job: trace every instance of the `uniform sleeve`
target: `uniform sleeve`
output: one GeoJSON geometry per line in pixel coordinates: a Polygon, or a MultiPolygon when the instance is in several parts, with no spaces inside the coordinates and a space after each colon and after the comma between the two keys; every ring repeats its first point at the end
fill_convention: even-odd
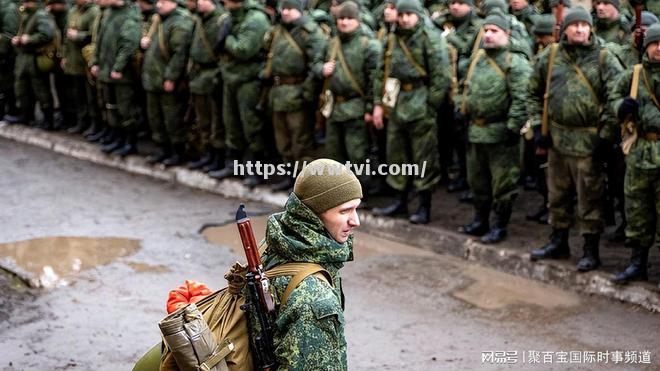
{"type": "Polygon", "coordinates": [[[451,87],[451,71],[446,67],[450,64],[446,41],[438,32],[434,32],[426,36],[427,52],[427,65],[429,69],[430,84],[429,89],[429,104],[433,107],[439,107],[445,99],[451,87]]]}
{"type": "Polygon", "coordinates": [[[264,36],[270,26],[264,14],[260,13],[247,19],[244,23],[240,25],[239,30],[236,34],[233,33],[227,36],[225,43],[225,50],[238,60],[247,61],[255,57],[261,51],[264,36]]]}
{"type": "Polygon", "coordinates": [[[511,67],[510,71],[507,75],[507,84],[511,100],[507,123],[507,129],[518,132],[528,119],[527,110],[528,92],[528,82],[532,71],[527,60],[514,54],[513,60],[514,62],[511,67]]]}
{"type": "Polygon", "coordinates": [[[2,11],[3,15],[1,22],[2,26],[2,31],[3,35],[0,36],[0,55],[6,54],[12,49],[11,42],[11,36],[16,36],[18,29],[18,21],[20,18],[15,6],[16,5],[10,4],[5,4],[6,9],[2,11]]]}
{"type": "Polygon", "coordinates": [[[316,27],[314,32],[310,33],[305,48],[305,52],[308,58],[309,67],[314,78],[319,79],[323,79],[322,70],[324,62],[324,58],[328,43],[328,41],[319,27],[316,27]]]}
{"type": "Polygon", "coordinates": [[[192,22],[187,20],[186,24],[176,25],[171,29],[169,42],[170,58],[164,72],[164,76],[165,80],[177,81],[184,75],[188,54],[192,39],[192,22]]]}
{"type": "Polygon", "coordinates": [[[371,39],[368,44],[365,57],[365,75],[368,79],[367,89],[366,89],[365,93],[367,101],[366,111],[371,113],[374,105],[380,105],[381,103],[383,71],[383,49],[381,43],[374,39],[371,39]]]}
{"type": "Polygon", "coordinates": [[[601,70],[601,80],[605,82],[605,95],[604,108],[601,117],[602,128],[599,134],[601,138],[607,139],[615,142],[617,133],[618,121],[617,116],[613,110],[614,101],[616,96],[616,91],[617,80],[621,75],[623,71],[623,68],[615,55],[608,50],[606,53],[601,70]]]}
{"type": "Polygon", "coordinates": [[[630,96],[630,91],[632,80],[633,71],[632,67],[622,73],[615,83],[613,93],[611,97],[611,108],[613,113],[616,114],[621,103],[624,98],[630,96]]]}
{"type": "MultiPolygon", "coordinates": [[[[117,56],[116,54],[115,62],[112,68],[112,71],[121,72],[125,69],[132,56],[135,54],[139,47],[140,33],[140,29],[139,24],[135,18],[131,17],[126,20],[121,29],[118,41],[117,56]]],[[[114,30],[104,30],[107,32],[111,32],[114,30]]]]}
{"type": "Polygon", "coordinates": [[[545,72],[548,59],[548,52],[551,47],[547,47],[539,56],[539,57],[534,64],[529,81],[528,88],[529,96],[528,94],[527,112],[531,120],[533,126],[537,126],[541,124],[541,118],[543,106],[543,97],[545,92],[546,74],[545,72]]]}
{"type": "Polygon", "coordinates": [[[55,31],[55,26],[54,22],[47,14],[43,13],[36,13],[33,17],[38,17],[36,23],[33,33],[30,34],[28,40],[26,44],[30,46],[38,47],[47,44],[53,40],[55,31]]]}
{"type": "Polygon", "coordinates": [[[98,9],[95,7],[90,7],[85,14],[85,19],[86,21],[84,25],[83,29],[79,30],[75,41],[83,46],[91,42],[91,37],[92,33],[91,31],[93,27],[94,20],[98,13],[98,9]]]}

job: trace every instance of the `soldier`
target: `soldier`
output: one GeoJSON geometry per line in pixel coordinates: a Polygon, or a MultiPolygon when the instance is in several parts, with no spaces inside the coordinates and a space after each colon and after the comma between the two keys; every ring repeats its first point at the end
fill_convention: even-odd
{"type": "Polygon", "coordinates": [[[621,122],[633,120],[638,137],[626,157],[625,190],[625,211],[628,223],[625,233],[625,246],[632,249],[630,264],[624,271],[615,275],[612,282],[620,284],[635,280],[648,280],[647,269],[649,249],[653,245],[657,231],[658,212],[660,211],[660,190],[658,186],[660,163],[654,154],[660,143],[660,69],[660,24],[657,23],[648,28],[644,42],[645,52],[642,63],[626,70],[616,84],[614,104],[621,122]]]}
{"type": "Polygon", "coordinates": [[[620,14],[620,4],[619,0],[597,0],[594,5],[596,17],[596,21],[594,27],[594,33],[606,41],[621,44],[626,43],[629,37],[630,31],[630,25],[627,18],[620,14]]]}
{"type": "Polygon", "coordinates": [[[61,62],[63,55],[63,43],[65,39],[64,35],[67,23],[67,14],[69,10],[69,6],[66,0],[45,0],[45,9],[51,16],[55,23],[55,34],[56,52],[55,65],[52,71],[53,79],[52,84],[57,97],[54,100],[54,105],[56,112],[54,124],[54,129],[58,130],[62,128],[71,126],[76,121],[77,117],[76,108],[70,103],[74,101],[73,92],[70,88],[73,84],[73,80],[69,74],[64,73],[61,62]]]}
{"type": "Polygon", "coordinates": [[[0,75],[0,117],[9,122],[16,122],[16,115],[14,89],[14,70],[15,54],[10,40],[15,36],[18,30],[19,13],[13,0],[0,0],[0,40],[0,70],[3,72],[0,75]]]}
{"type": "Polygon", "coordinates": [[[158,29],[147,42],[142,73],[142,82],[147,95],[147,114],[153,140],[159,148],[160,152],[149,159],[151,163],[161,163],[166,166],[174,166],[182,164],[185,158],[186,142],[189,129],[183,119],[185,110],[186,92],[184,86],[185,70],[192,37],[193,21],[189,11],[184,8],[185,3],[180,0],[161,0],[156,4],[160,18],[158,29]]]}
{"type": "MultiPolygon", "coordinates": [[[[641,61],[639,60],[643,54],[643,50],[642,45],[637,44],[637,34],[643,40],[648,28],[653,24],[658,22],[658,18],[653,13],[646,11],[642,11],[641,16],[640,29],[633,32],[628,42],[623,44],[619,44],[619,47],[614,49],[624,68],[630,68],[641,61]]],[[[634,26],[635,22],[631,22],[634,26]]]]}
{"type": "MultiPolygon", "coordinates": [[[[325,36],[319,26],[303,12],[303,5],[301,0],[284,0],[280,5],[281,20],[270,32],[270,41],[268,59],[262,74],[262,79],[272,79],[273,85],[270,91],[270,104],[277,148],[285,163],[291,163],[309,158],[313,149],[313,128],[307,119],[310,115],[309,107],[313,104],[317,81],[322,77],[323,59],[327,43],[325,36]]],[[[288,177],[282,182],[272,188],[278,191],[293,188],[293,177],[288,177]]]]}
{"type": "MultiPolygon", "coordinates": [[[[318,370],[347,370],[343,307],[342,282],[339,270],[345,262],[352,260],[353,241],[352,230],[360,225],[357,209],[363,194],[359,182],[354,174],[348,170],[330,176],[325,170],[327,166],[344,169],[342,164],[326,159],[319,159],[309,164],[297,178],[294,188],[287,201],[284,212],[271,215],[268,220],[265,239],[268,246],[262,259],[265,268],[269,269],[287,262],[303,262],[320,264],[332,278],[330,284],[313,275],[306,278],[292,291],[285,308],[277,308],[277,318],[275,322],[274,341],[275,357],[280,369],[287,370],[313,369],[318,370]],[[310,168],[318,169],[312,172],[310,168]]],[[[285,276],[272,279],[271,283],[278,297],[282,297],[290,278],[285,276]]]]}
{"type": "MultiPolygon", "coordinates": [[[[393,78],[400,82],[400,92],[390,113],[387,131],[387,158],[390,165],[414,164],[420,169],[425,168],[424,178],[418,173],[412,180],[412,189],[419,193],[420,201],[418,210],[409,218],[410,222],[424,224],[429,222],[432,190],[439,180],[440,176],[438,160],[436,109],[446,98],[452,83],[448,54],[446,41],[435,28],[425,25],[423,9],[417,0],[400,0],[397,4],[398,18],[398,29],[388,43],[388,49],[385,54],[390,60],[384,62],[390,65],[391,72],[384,79],[393,78]]],[[[386,182],[399,193],[398,200],[389,206],[374,209],[374,213],[378,215],[407,214],[410,185],[410,177],[400,174],[388,174],[386,182]]],[[[379,127],[378,122],[374,119],[374,126],[379,127]]]]}
{"type": "MultiPolygon", "coordinates": [[[[338,35],[332,39],[328,48],[327,61],[323,66],[323,75],[328,81],[327,85],[333,96],[334,106],[327,122],[325,150],[328,157],[343,163],[348,161],[354,164],[363,163],[368,158],[370,143],[368,129],[365,122],[372,118],[382,124],[382,108],[380,104],[380,85],[377,79],[382,59],[382,48],[377,41],[364,34],[360,26],[359,9],[356,3],[349,1],[342,4],[335,12],[338,35]]],[[[364,187],[371,187],[371,177],[365,173],[359,177],[364,187]]]]}
{"type": "Polygon", "coordinates": [[[517,20],[524,24],[528,34],[532,36],[533,27],[537,22],[540,16],[537,10],[534,6],[530,4],[528,0],[509,0],[510,10],[511,14],[515,16],[517,20]]]}
{"type": "Polygon", "coordinates": [[[137,143],[136,132],[140,118],[139,108],[135,104],[135,92],[134,84],[137,77],[134,70],[133,59],[138,47],[140,34],[139,12],[136,6],[124,0],[112,0],[111,5],[106,11],[99,28],[91,72],[102,84],[102,99],[106,112],[107,121],[111,129],[105,139],[107,144],[101,149],[107,153],[113,152],[121,156],[126,156],[137,151],[136,147],[137,143]]]}
{"type": "Polygon", "coordinates": [[[539,57],[530,80],[530,94],[529,111],[536,124],[541,120],[541,126],[535,126],[538,147],[548,148],[548,178],[550,221],[553,231],[548,244],[531,252],[531,260],[569,258],[568,232],[572,221],[569,212],[573,207],[573,195],[577,194],[576,214],[581,234],[584,238],[583,255],[576,267],[580,272],[589,271],[600,267],[599,242],[603,226],[602,205],[603,192],[602,155],[610,148],[616,122],[609,106],[616,77],[621,71],[621,67],[615,56],[605,48],[592,32],[592,17],[583,7],[574,7],[567,12],[562,24],[562,37],[560,43],[546,49],[539,57]]]}
{"type": "MultiPolygon", "coordinates": [[[[260,97],[261,84],[259,74],[264,65],[263,39],[270,26],[268,17],[262,5],[253,0],[226,0],[225,7],[230,13],[231,22],[224,23],[219,33],[215,49],[223,53],[221,68],[223,83],[223,103],[222,112],[225,128],[227,149],[225,168],[208,173],[219,180],[235,175],[234,160],[241,162],[246,148],[252,161],[264,161],[265,143],[263,121],[256,108],[260,97]]],[[[247,176],[245,184],[252,187],[264,181],[257,174],[247,176]]]]}
{"type": "Polygon", "coordinates": [[[96,142],[102,139],[109,131],[109,127],[107,122],[105,109],[102,97],[103,85],[101,81],[91,73],[91,68],[93,64],[96,52],[96,46],[98,42],[98,36],[103,19],[107,13],[106,11],[110,6],[112,0],[94,0],[94,4],[98,6],[98,12],[92,24],[91,31],[91,41],[89,45],[84,47],[82,51],[88,69],[90,70],[91,80],[94,86],[93,93],[94,91],[95,106],[98,113],[98,120],[92,121],[90,127],[81,134],[90,142],[96,142]]]}
{"type": "Polygon", "coordinates": [[[213,49],[220,29],[228,18],[228,14],[223,7],[213,0],[198,0],[197,9],[199,16],[195,16],[195,26],[190,51],[191,69],[189,73],[189,86],[192,102],[195,112],[195,122],[190,131],[189,144],[197,145],[201,158],[188,164],[190,169],[199,169],[209,165],[209,170],[218,170],[224,163],[225,139],[220,110],[221,106],[220,93],[222,83],[218,56],[213,49]]]}
{"type": "MultiPolygon", "coordinates": [[[[355,3],[358,5],[360,18],[360,26],[363,30],[366,35],[370,35],[375,30],[377,25],[375,19],[371,13],[363,7],[361,3],[357,2],[355,3]]],[[[333,18],[332,31],[333,36],[337,34],[336,24],[338,11],[343,3],[350,0],[332,0],[329,12],[333,18]]]]}
{"type": "Polygon", "coordinates": [[[16,36],[12,38],[11,42],[17,53],[15,65],[15,87],[16,105],[19,115],[13,120],[8,120],[13,123],[19,122],[28,123],[34,116],[34,105],[30,97],[35,97],[45,118],[37,126],[50,131],[54,128],[53,115],[53,101],[50,89],[49,74],[55,66],[55,48],[53,43],[55,30],[54,23],[46,11],[39,7],[38,2],[31,0],[21,0],[22,8],[18,32],[16,36]]]}
{"type": "Polygon", "coordinates": [[[482,237],[481,241],[485,243],[497,243],[504,239],[507,233],[506,228],[510,219],[513,203],[518,193],[517,183],[519,176],[520,130],[527,119],[526,107],[528,94],[527,85],[531,69],[525,56],[507,50],[511,26],[502,13],[494,12],[485,19],[483,27],[483,49],[479,49],[473,57],[464,82],[460,105],[461,112],[469,123],[468,178],[469,184],[474,194],[475,217],[473,222],[460,228],[459,232],[482,237]],[[492,208],[495,216],[493,227],[489,228],[489,215],[492,208]]]}
{"type": "MultiPolygon", "coordinates": [[[[531,60],[533,55],[532,53],[533,41],[528,32],[525,24],[517,19],[516,17],[508,13],[508,4],[503,0],[484,0],[481,5],[484,16],[489,16],[491,12],[495,10],[499,10],[511,24],[511,35],[509,49],[523,53],[531,60]]],[[[475,44],[478,44],[479,40],[475,40],[475,44]]]]}
{"type": "Polygon", "coordinates": [[[72,86],[66,88],[72,89],[73,101],[72,107],[76,107],[76,124],[68,129],[69,133],[79,134],[86,130],[90,122],[98,120],[95,89],[89,82],[88,67],[81,50],[91,42],[93,24],[99,12],[98,7],[90,0],[76,0],[75,5],[71,8],[67,17],[67,25],[65,29],[62,68],[65,74],[71,76],[72,86]]]}

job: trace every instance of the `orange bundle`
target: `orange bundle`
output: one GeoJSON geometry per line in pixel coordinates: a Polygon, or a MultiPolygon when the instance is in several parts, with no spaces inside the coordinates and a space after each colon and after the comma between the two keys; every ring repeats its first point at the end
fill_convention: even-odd
{"type": "Polygon", "coordinates": [[[169,292],[169,296],[167,302],[167,310],[168,314],[173,312],[182,307],[190,303],[196,303],[213,292],[204,284],[196,282],[195,281],[185,280],[184,284],[180,286],[176,289],[169,292]]]}

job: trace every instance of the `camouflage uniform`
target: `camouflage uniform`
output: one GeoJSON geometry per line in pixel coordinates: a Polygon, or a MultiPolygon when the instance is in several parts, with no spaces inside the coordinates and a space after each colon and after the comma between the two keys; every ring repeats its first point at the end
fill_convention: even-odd
{"type": "MultiPolygon", "coordinates": [[[[347,364],[341,280],[339,270],[345,262],[352,260],[352,236],[343,245],[336,242],[328,233],[319,217],[297,197],[295,193],[291,193],[285,207],[285,211],[271,216],[268,221],[266,236],[267,249],[262,260],[267,270],[286,262],[303,262],[318,263],[329,272],[332,278],[333,287],[315,276],[308,276],[291,294],[284,309],[276,308],[278,313],[275,323],[274,350],[279,370],[347,370],[347,364]]],[[[271,281],[278,297],[282,296],[291,278],[285,276],[276,278],[271,281]]]]}
{"type": "Polygon", "coordinates": [[[0,0],[0,31],[3,33],[0,36],[0,70],[3,72],[0,75],[0,118],[6,113],[10,116],[15,116],[14,77],[14,68],[15,54],[11,42],[11,38],[16,35],[18,28],[19,14],[13,0],[0,0]]]}
{"type": "Polygon", "coordinates": [[[16,107],[29,120],[33,114],[34,106],[30,100],[31,96],[36,98],[44,115],[44,128],[51,128],[53,124],[53,104],[48,73],[40,71],[36,63],[36,58],[42,49],[53,41],[55,29],[54,22],[45,10],[38,8],[34,9],[26,9],[21,15],[18,35],[29,35],[28,43],[19,45],[15,48],[17,53],[15,65],[15,85],[16,107]]]}
{"type": "Polygon", "coordinates": [[[527,32],[529,36],[533,35],[533,26],[539,21],[540,15],[537,10],[532,4],[521,10],[517,11],[511,10],[511,14],[516,17],[519,22],[523,23],[527,32]]]}
{"type": "Polygon", "coordinates": [[[630,25],[627,19],[622,15],[620,18],[614,21],[607,19],[596,19],[593,32],[599,37],[608,42],[620,44],[624,44],[628,42],[630,33],[630,25]]]}
{"type": "Polygon", "coordinates": [[[66,127],[77,121],[77,116],[76,107],[72,104],[74,99],[73,89],[69,88],[74,85],[71,75],[65,73],[61,67],[61,61],[67,23],[67,16],[70,8],[68,4],[65,0],[46,0],[45,2],[49,13],[55,22],[55,31],[56,35],[55,39],[57,43],[56,63],[52,72],[54,80],[54,88],[58,99],[54,101],[56,110],[60,113],[61,119],[58,118],[55,122],[55,128],[66,127]]]}
{"type": "MultiPolygon", "coordinates": [[[[64,32],[64,44],[63,57],[66,61],[64,68],[64,73],[70,76],[73,82],[73,101],[76,108],[76,126],[70,130],[70,132],[79,133],[86,129],[89,122],[98,120],[98,112],[96,103],[94,87],[89,82],[89,76],[88,67],[82,55],[82,48],[91,42],[93,23],[99,12],[99,8],[91,3],[87,3],[81,6],[74,5],[70,10],[67,19],[67,26],[64,32]],[[66,36],[67,30],[76,30],[77,34],[75,38],[71,39],[66,36]]],[[[65,87],[69,89],[72,87],[65,87]]]]}
{"type": "MultiPolygon", "coordinates": [[[[337,62],[330,80],[329,88],[333,93],[335,105],[326,125],[326,136],[325,149],[328,157],[343,163],[349,161],[354,164],[360,164],[365,162],[369,155],[370,141],[368,129],[364,119],[365,113],[372,113],[374,105],[380,104],[381,96],[381,82],[378,78],[382,63],[382,47],[378,41],[365,35],[359,28],[352,33],[340,35],[332,39],[328,48],[328,60],[336,43],[340,43],[340,49],[337,54],[342,53],[350,71],[346,70],[340,61],[339,56],[335,58],[337,62]],[[355,82],[351,81],[352,76],[355,82]]],[[[371,176],[362,173],[359,178],[364,187],[368,188],[371,184],[371,176]]]]}
{"type": "Polygon", "coordinates": [[[189,127],[183,122],[183,116],[185,111],[186,93],[182,88],[182,82],[185,77],[185,70],[192,38],[193,22],[190,11],[178,5],[172,12],[166,15],[161,15],[161,20],[157,31],[152,35],[149,47],[145,53],[142,74],[143,87],[147,93],[147,113],[153,141],[166,152],[171,148],[172,154],[169,165],[179,164],[183,160],[189,127]],[[174,91],[168,93],[164,89],[164,81],[172,81],[175,85],[174,91]]]}

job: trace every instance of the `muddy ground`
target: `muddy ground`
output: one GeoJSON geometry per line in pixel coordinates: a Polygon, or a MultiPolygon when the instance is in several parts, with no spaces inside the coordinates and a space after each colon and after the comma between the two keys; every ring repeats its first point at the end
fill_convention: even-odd
{"type": "MultiPolygon", "coordinates": [[[[188,278],[205,282],[214,289],[224,286],[222,274],[238,258],[232,225],[200,231],[204,225],[230,223],[239,201],[164,183],[56,155],[39,149],[0,139],[0,257],[36,253],[27,262],[43,259],[53,270],[44,276],[52,282],[51,288],[26,289],[8,275],[0,275],[0,370],[130,370],[134,362],[159,339],[156,322],[164,316],[167,293],[188,278]],[[81,251],[92,243],[98,243],[97,254],[81,251]],[[64,260],[71,273],[58,274],[64,260]]],[[[457,258],[432,253],[358,233],[355,260],[343,269],[347,300],[346,333],[349,346],[349,369],[356,370],[592,369],[655,370],[660,363],[660,317],[637,307],[603,299],[584,296],[468,263],[457,258]],[[482,362],[482,353],[489,351],[538,351],[616,351],[651,351],[651,364],[566,364],[555,362],[537,366],[529,364],[499,365],[482,362]]],[[[263,224],[262,215],[275,211],[270,205],[247,203],[256,227],[263,224]]],[[[455,223],[470,214],[454,215],[455,223]]]]}

